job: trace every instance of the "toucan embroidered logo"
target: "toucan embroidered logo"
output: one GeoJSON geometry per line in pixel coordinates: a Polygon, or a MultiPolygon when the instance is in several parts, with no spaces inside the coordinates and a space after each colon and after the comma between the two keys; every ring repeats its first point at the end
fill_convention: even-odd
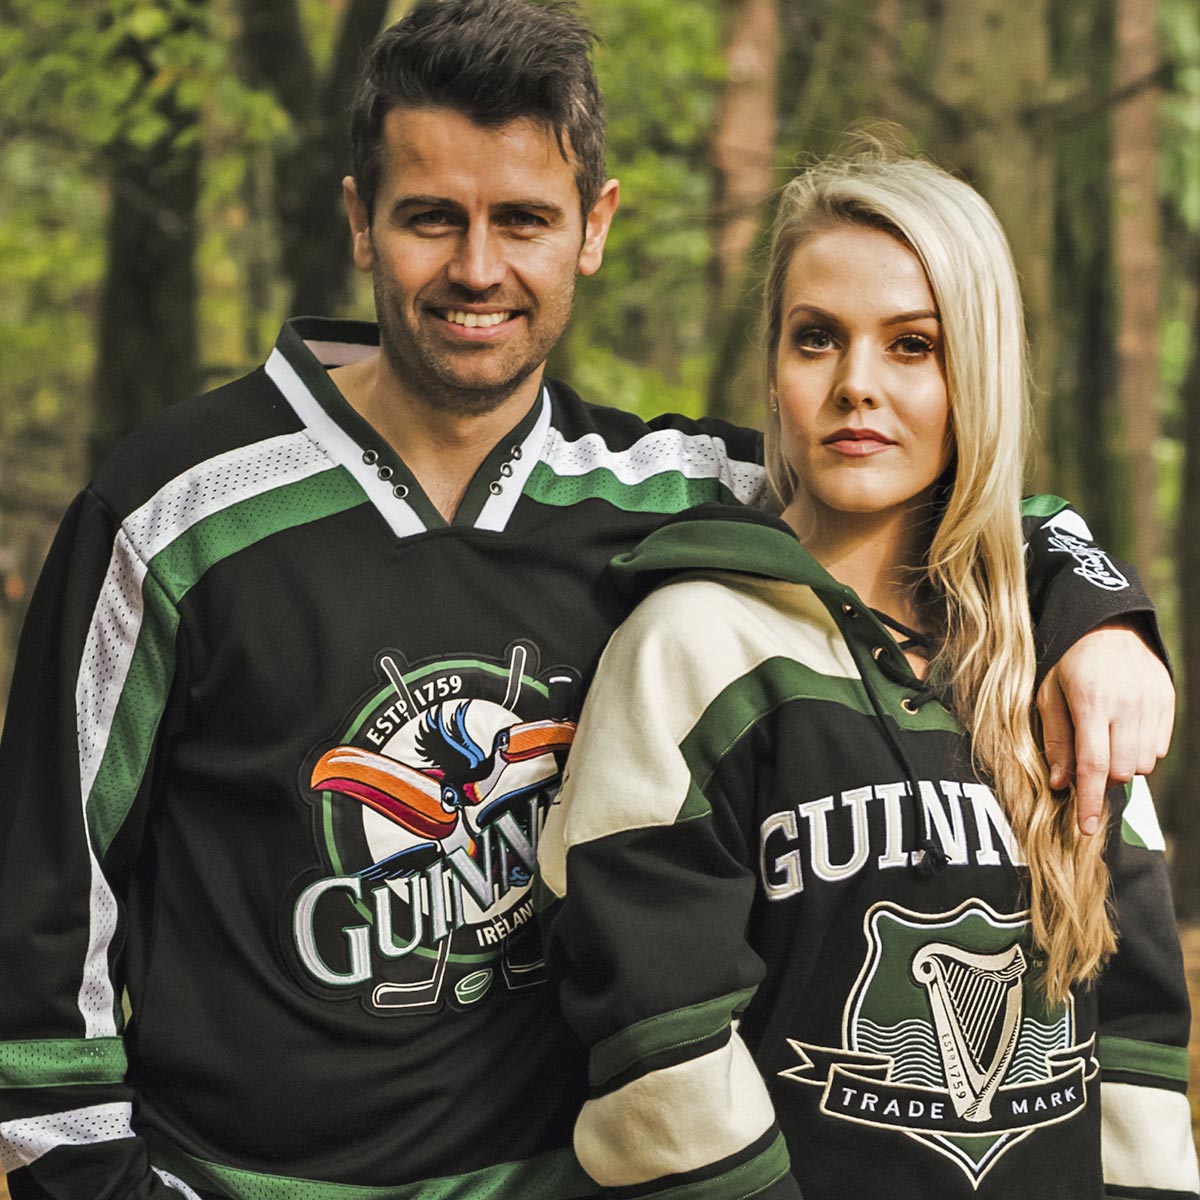
{"type": "Polygon", "coordinates": [[[800,1062],[779,1074],[803,1085],[823,1088],[820,1107],[829,1117],[898,1130],[954,1161],[975,1187],[1006,1151],[1040,1127],[1071,1118],[1085,1108],[1088,1088],[1098,1071],[1091,1044],[1075,1045],[1074,1003],[1049,1007],[1034,984],[1027,914],[1000,915],[976,899],[948,913],[924,916],[886,901],[871,907],[865,919],[868,954],[843,1015],[843,1047],[823,1047],[788,1039],[800,1062]]]}
{"type": "Polygon", "coordinates": [[[561,781],[561,769],[576,727],[567,717],[576,702],[578,675],[559,667],[538,675],[538,650],[529,642],[517,642],[501,664],[467,656],[411,665],[396,651],[383,652],[375,661],[379,683],[364,700],[335,744],[316,749],[302,772],[302,789],[316,807],[318,838],[328,870],[304,880],[289,909],[290,940],[302,980],[321,989],[358,989],[371,1012],[402,1014],[476,1005],[498,986],[516,989],[540,983],[544,976],[530,893],[544,813],[561,781]]]}

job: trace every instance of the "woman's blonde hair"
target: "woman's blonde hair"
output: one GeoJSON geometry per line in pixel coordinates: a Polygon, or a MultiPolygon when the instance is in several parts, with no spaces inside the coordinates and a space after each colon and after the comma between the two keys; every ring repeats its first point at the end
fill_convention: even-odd
{"type": "MultiPolygon", "coordinates": [[[[991,208],[973,188],[927,161],[893,154],[871,138],[858,152],[817,163],[783,190],[774,228],[765,292],[765,334],[769,375],[779,346],[788,270],[796,248],[807,238],[831,227],[861,225],[889,232],[914,252],[922,264],[940,316],[954,449],[917,588],[937,640],[929,677],[972,737],[975,768],[994,785],[1029,865],[1032,930],[1045,958],[1045,993],[1061,999],[1073,983],[1091,978],[1116,945],[1107,905],[1108,878],[1101,837],[1082,837],[1076,828],[1073,802],[1052,794],[1034,730],[1035,654],[1027,594],[1020,506],[1030,403],[1028,356],[1020,291],[1007,240],[991,208]]],[[[792,500],[798,479],[782,454],[778,411],[767,410],[766,461],[771,488],[782,509],[792,500]]]]}

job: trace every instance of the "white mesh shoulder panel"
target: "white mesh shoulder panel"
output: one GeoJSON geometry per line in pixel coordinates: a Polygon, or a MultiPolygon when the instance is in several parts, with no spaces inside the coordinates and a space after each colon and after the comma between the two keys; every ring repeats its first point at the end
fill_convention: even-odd
{"type": "Polygon", "coordinates": [[[547,440],[543,461],[559,476],[581,476],[600,468],[608,469],[622,484],[635,485],[664,472],[677,472],[690,479],[719,478],[742,503],[753,503],[761,492],[764,474],[761,464],[730,458],[723,438],[701,434],[688,434],[678,430],[665,429],[648,433],[622,452],[609,449],[601,435],[594,432],[574,441],[566,441],[558,430],[552,430],[547,440]]]}
{"type": "MultiPolygon", "coordinates": [[[[115,539],[109,565],[85,643],[76,686],[76,716],[81,794],[85,822],[87,805],[108,744],[117,707],[123,692],[143,621],[143,585],[149,561],[200,521],[237,503],[329,469],[333,465],[309,437],[299,431],[239,447],[204,462],[172,480],[125,520],[115,539]]],[[[108,976],[107,951],[116,930],[116,902],[90,848],[91,912],[90,940],[78,1002],[89,1038],[115,1035],[113,988],[108,976]]]]}

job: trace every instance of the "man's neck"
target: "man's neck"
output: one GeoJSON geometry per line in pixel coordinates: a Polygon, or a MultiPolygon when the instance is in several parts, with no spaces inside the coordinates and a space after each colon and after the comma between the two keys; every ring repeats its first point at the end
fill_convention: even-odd
{"type": "Polygon", "coordinates": [[[541,387],[542,369],[527,378],[512,395],[484,413],[463,413],[429,405],[400,387],[386,365],[383,355],[378,354],[330,371],[330,377],[352,407],[390,444],[419,482],[428,499],[448,522],[452,521],[477,470],[501,437],[519,423],[537,398],[541,387]]]}

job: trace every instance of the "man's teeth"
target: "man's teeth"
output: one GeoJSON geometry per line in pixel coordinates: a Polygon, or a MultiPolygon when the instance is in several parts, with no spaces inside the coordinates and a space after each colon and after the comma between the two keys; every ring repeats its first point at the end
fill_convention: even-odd
{"type": "Polygon", "coordinates": [[[467,327],[490,327],[501,323],[509,319],[511,314],[507,312],[483,313],[465,312],[457,310],[447,310],[445,316],[449,322],[467,327]]]}

